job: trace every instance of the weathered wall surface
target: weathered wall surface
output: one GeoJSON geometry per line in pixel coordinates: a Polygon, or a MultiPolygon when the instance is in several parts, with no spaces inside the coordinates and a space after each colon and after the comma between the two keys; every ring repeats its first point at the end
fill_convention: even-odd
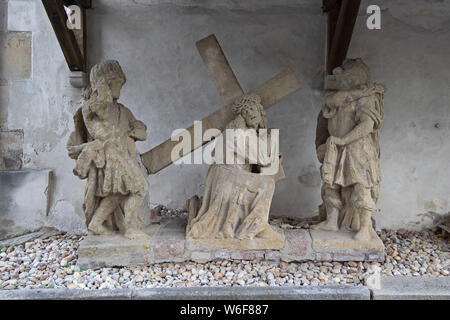
{"type": "MultiPolygon", "coordinates": [[[[84,232],[85,228],[81,210],[83,190],[83,182],[73,178],[72,173],[73,162],[66,154],[65,145],[72,126],[72,117],[80,97],[80,91],[71,87],[68,80],[69,72],[62,53],[41,1],[29,0],[13,1],[1,1],[1,20],[0,24],[3,28],[1,35],[6,48],[2,47],[0,54],[0,66],[8,66],[0,69],[0,86],[2,97],[0,101],[0,115],[7,116],[1,128],[1,148],[2,154],[13,156],[23,152],[19,166],[11,159],[4,162],[8,169],[52,169],[55,175],[55,187],[49,214],[42,214],[39,207],[29,213],[30,228],[46,225],[76,232],[84,232]],[[15,144],[2,143],[7,139],[15,144]],[[14,168],[7,164],[14,164],[14,168]]],[[[29,188],[30,198],[33,192],[40,196],[42,192],[31,184],[29,188]]],[[[1,185],[7,192],[7,186],[1,185]]],[[[25,216],[19,218],[24,221],[25,216]]],[[[20,196],[27,195],[22,192],[20,196]]]]}
{"type": "Polygon", "coordinates": [[[450,87],[450,1],[446,0],[416,1],[387,0],[382,1],[364,0],[348,55],[350,57],[362,57],[371,68],[373,81],[385,84],[388,90],[385,96],[385,121],[380,135],[381,152],[382,186],[377,212],[374,216],[381,227],[406,228],[419,228],[424,225],[429,225],[436,214],[443,214],[450,211],[450,87]],[[365,9],[371,4],[378,4],[382,11],[381,30],[367,30],[364,17],[365,9]]]}
{"type": "MultiPolygon", "coordinates": [[[[284,166],[287,178],[278,183],[271,210],[276,215],[315,216],[320,199],[319,167],[314,151],[315,121],[322,102],[322,74],[324,57],[325,23],[318,0],[248,1],[202,1],[200,6],[197,1],[137,0],[98,0],[88,14],[88,54],[90,66],[104,59],[119,59],[128,78],[120,100],[148,125],[148,140],[137,144],[140,152],[144,152],[169,138],[174,129],[187,127],[219,108],[222,103],[194,45],[196,41],[212,33],[216,35],[243,89],[247,91],[261,84],[287,67],[291,67],[304,88],[271,108],[267,114],[270,127],[280,128],[281,150],[285,156],[284,166]]],[[[407,2],[412,11],[404,11],[399,1],[383,1],[382,31],[367,31],[362,10],[348,56],[361,56],[371,67],[374,80],[387,84],[386,119],[381,136],[383,188],[375,217],[379,226],[418,228],[429,224],[431,220],[420,214],[431,212],[443,213],[449,210],[449,132],[450,128],[448,87],[449,79],[449,21],[450,1],[435,1],[416,0],[407,2]]],[[[23,129],[23,167],[28,168],[48,168],[54,171],[54,192],[46,224],[76,232],[85,232],[83,213],[81,209],[84,183],[71,174],[75,162],[66,155],[65,144],[73,127],[72,118],[80,98],[80,91],[70,87],[68,68],[41,2],[36,0],[8,0],[6,31],[31,34],[31,70],[28,78],[1,80],[0,89],[7,86],[7,103],[2,102],[0,115],[7,115],[4,127],[10,130],[23,129]],[[16,8],[26,6],[25,12],[16,8]]],[[[182,165],[169,167],[149,177],[151,205],[162,204],[176,208],[183,208],[185,200],[195,194],[202,194],[207,170],[206,165],[182,165]]]]}

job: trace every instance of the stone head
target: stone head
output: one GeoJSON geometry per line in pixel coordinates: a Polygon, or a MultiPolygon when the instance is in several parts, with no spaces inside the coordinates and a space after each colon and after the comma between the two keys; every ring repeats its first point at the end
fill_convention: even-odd
{"type": "Polygon", "coordinates": [[[327,81],[327,90],[348,90],[353,88],[359,86],[366,84],[370,81],[370,71],[367,65],[359,58],[355,59],[346,59],[341,66],[333,69],[332,75],[328,76],[327,81]]]}
{"type": "Polygon", "coordinates": [[[237,115],[241,115],[245,121],[248,127],[257,129],[260,128],[267,128],[267,122],[264,109],[261,103],[261,99],[259,95],[255,94],[248,94],[243,96],[236,100],[231,110],[237,115]]]}
{"type": "Polygon", "coordinates": [[[90,84],[93,91],[98,91],[105,90],[107,86],[111,92],[113,99],[118,99],[120,96],[120,91],[122,87],[126,81],[126,78],[119,63],[115,60],[107,60],[97,64],[92,67],[90,74],[90,84]]]}

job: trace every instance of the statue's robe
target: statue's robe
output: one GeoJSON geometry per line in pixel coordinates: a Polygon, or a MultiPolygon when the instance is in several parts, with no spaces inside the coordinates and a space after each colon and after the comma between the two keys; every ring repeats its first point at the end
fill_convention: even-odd
{"type": "MultiPolygon", "coordinates": [[[[143,196],[148,189],[148,184],[144,170],[139,163],[136,151],[135,140],[143,140],[133,134],[137,131],[145,132],[146,126],[140,121],[136,120],[129,109],[118,103],[113,103],[107,121],[101,125],[102,120],[90,119],[86,121],[83,114],[83,108],[79,108],[74,116],[75,130],[71,134],[67,144],[68,153],[71,158],[76,159],[76,165],[72,172],[81,179],[87,179],[84,197],[83,208],[88,226],[102,199],[110,195],[117,194],[123,195],[136,194],[143,196]]],[[[110,229],[125,231],[123,209],[120,205],[106,221],[110,229]]],[[[139,221],[135,221],[134,224],[139,224],[143,218],[138,216],[139,221]]]]}
{"type": "MultiPolygon", "coordinates": [[[[249,148],[248,155],[253,154],[254,159],[258,159],[258,165],[267,166],[271,164],[277,165],[276,175],[267,175],[259,173],[252,173],[246,156],[247,164],[212,164],[208,171],[203,199],[200,208],[196,208],[197,212],[190,213],[187,229],[187,238],[200,239],[250,239],[267,236],[269,238],[274,236],[274,232],[268,221],[270,209],[276,181],[284,177],[280,162],[277,153],[271,151],[269,155],[251,145],[236,145],[234,141],[225,137],[224,145],[232,143],[231,148],[236,148],[236,157],[241,158],[245,154],[245,149],[249,148]]],[[[234,129],[245,127],[241,119],[237,118],[226,127],[234,129]]],[[[237,135],[245,135],[245,130],[237,131],[237,135]]]]}

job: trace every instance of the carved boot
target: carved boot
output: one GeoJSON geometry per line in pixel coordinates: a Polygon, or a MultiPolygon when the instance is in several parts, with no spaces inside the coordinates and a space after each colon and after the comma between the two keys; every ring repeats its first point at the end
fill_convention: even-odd
{"type": "Polygon", "coordinates": [[[337,231],[339,230],[338,223],[339,211],[337,208],[331,207],[330,206],[330,210],[327,210],[327,219],[315,225],[311,226],[311,229],[316,230],[337,231]]]}
{"type": "Polygon", "coordinates": [[[371,236],[373,231],[371,216],[371,211],[367,210],[363,210],[359,213],[360,215],[360,227],[359,231],[355,234],[354,239],[360,241],[367,241],[371,240],[371,236]]]}
{"type": "Polygon", "coordinates": [[[113,234],[113,232],[104,226],[103,225],[103,224],[106,219],[108,215],[108,212],[104,210],[101,211],[97,210],[88,226],[88,231],[89,231],[96,235],[108,235],[113,234]]]}

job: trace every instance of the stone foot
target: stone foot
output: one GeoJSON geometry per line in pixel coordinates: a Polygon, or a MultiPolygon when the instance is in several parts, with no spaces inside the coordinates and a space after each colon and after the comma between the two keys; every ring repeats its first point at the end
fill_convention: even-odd
{"type": "Polygon", "coordinates": [[[268,228],[258,235],[259,238],[268,239],[270,239],[274,241],[284,241],[285,239],[285,238],[284,234],[276,230],[271,226],[269,224],[268,228]]]}
{"type": "Polygon", "coordinates": [[[371,237],[372,239],[376,239],[380,237],[378,235],[377,232],[373,229],[371,229],[371,237]]]}
{"type": "Polygon", "coordinates": [[[312,228],[310,229],[317,230],[334,231],[339,231],[339,229],[337,225],[329,222],[330,221],[326,220],[324,221],[310,227],[312,228]]]}
{"type": "Polygon", "coordinates": [[[353,238],[358,241],[370,241],[371,239],[371,230],[363,229],[361,229],[355,234],[353,238]]]}
{"type": "Polygon", "coordinates": [[[113,233],[112,231],[102,225],[96,225],[90,224],[88,228],[88,231],[93,234],[96,235],[112,235],[113,233]]]}

